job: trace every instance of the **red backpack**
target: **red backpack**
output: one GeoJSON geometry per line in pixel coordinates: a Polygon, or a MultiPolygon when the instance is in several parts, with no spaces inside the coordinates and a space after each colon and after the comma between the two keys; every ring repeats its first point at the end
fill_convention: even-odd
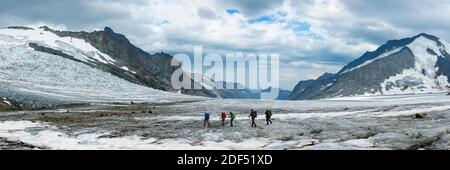
{"type": "Polygon", "coordinates": [[[226,112],[222,112],[221,115],[222,113],[222,117],[224,120],[227,116],[226,112]]]}

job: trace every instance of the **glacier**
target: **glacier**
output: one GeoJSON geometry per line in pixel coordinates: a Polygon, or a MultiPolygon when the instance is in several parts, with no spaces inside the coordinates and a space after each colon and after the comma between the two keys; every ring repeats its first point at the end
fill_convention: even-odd
{"type": "Polygon", "coordinates": [[[80,62],[73,61],[56,55],[36,51],[28,46],[28,43],[36,43],[42,46],[49,47],[62,51],[73,56],[82,61],[98,61],[109,64],[114,64],[114,59],[99,51],[83,40],[69,37],[59,37],[52,33],[39,29],[32,30],[0,29],[0,96],[14,99],[18,102],[33,106],[44,106],[71,103],[110,102],[163,102],[193,100],[201,99],[201,97],[194,97],[166,92],[135,84],[80,62]]]}
{"type": "Polygon", "coordinates": [[[450,120],[450,97],[443,94],[422,94],[420,95],[396,95],[357,97],[347,97],[322,100],[300,101],[244,100],[209,99],[201,101],[165,104],[149,103],[136,106],[123,104],[107,105],[94,105],[68,108],[58,110],[23,111],[0,115],[0,144],[2,138],[7,144],[22,143],[27,144],[20,149],[56,149],[95,150],[112,149],[129,150],[133,149],[142,150],[237,150],[241,149],[260,150],[282,150],[287,149],[298,150],[323,150],[350,149],[354,150],[431,149],[450,149],[450,128],[448,124],[450,120]],[[221,126],[219,118],[220,111],[232,111],[237,113],[234,127],[229,127],[229,121],[226,122],[226,127],[221,126]],[[250,128],[250,120],[247,115],[250,109],[255,109],[261,114],[257,119],[258,128],[250,128]],[[273,125],[266,126],[262,112],[269,108],[273,110],[273,125]],[[203,127],[202,114],[207,111],[211,113],[211,128],[203,127]],[[153,110],[152,114],[140,112],[149,109],[153,110]],[[420,119],[416,118],[416,114],[427,115],[420,119]]]}

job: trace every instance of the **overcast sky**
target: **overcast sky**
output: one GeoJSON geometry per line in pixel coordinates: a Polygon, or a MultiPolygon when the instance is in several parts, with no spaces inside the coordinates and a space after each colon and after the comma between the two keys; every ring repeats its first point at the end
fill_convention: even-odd
{"type": "Polygon", "coordinates": [[[316,78],[325,72],[335,72],[348,62],[358,57],[366,51],[371,51],[388,40],[409,37],[423,32],[435,35],[442,39],[450,41],[450,0],[278,0],[136,0],[132,1],[114,0],[0,0],[0,26],[23,25],[34,26],[47,25],[56,29],[93,31],[102,29],[107,25],[114,30],[127,36],[133,43],[147,51],[152,52],[164,51],[173,54],[180,52],[192,52],[194,46],[200,45],[204,47],[205,52],[226,53],[246,52],[259,53],[277,53],[281,55],[281,83],[283,88],[292,88],[300,80],[316,78]]]}

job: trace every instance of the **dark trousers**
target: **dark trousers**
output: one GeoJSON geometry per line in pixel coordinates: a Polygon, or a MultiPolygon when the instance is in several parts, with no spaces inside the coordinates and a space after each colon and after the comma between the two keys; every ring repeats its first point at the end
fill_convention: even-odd
{"type": "Polygon", "coordinates": [[[231,127],[233,127],[233,123],[234,119],[231,119],[231,127]]]}
{"type": "Polygon", "coordinates": [[[252,118],[252,126],[250,127],[257,127],[255,122],[255,118],[252,118]]]}
{"type": "Polygon", "coordinates": [[[207,123],[209,128],[210,126],[210,124],[209,119],[205,119],[204,121],[204,125],[205,127],[207,123]]]}
{"type": "Polygon", "coordinates": [[[222,118],[222,126],[225,126],[225,118],[222,118]]]}
{"type": "Polygon", "coordinates": [[[272,122],[271,119],[270,121],[271,117],[266,117],[266,119],[267,125],[272,124],[272,122]]]}

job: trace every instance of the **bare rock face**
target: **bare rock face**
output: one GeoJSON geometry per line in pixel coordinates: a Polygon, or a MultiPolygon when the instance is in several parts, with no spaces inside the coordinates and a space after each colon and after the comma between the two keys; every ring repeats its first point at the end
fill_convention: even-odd
{"type": "Polygon", "coordinates": [[[126,67],[136,73],[135,74],[131,74],[115,67],[108,66],[101,63],[95,63],[102,69],[112,74],[132,82],[161,90],[174,92],[175,90],[172,88],[170,80],[173,72],[180,67],[171,66],[171,62],[173,57],[167,54],[163,53],[150,54],[132,44],[124,35],[116,33],[110,28],[106,27],[103,31],[85,32],[81,32],[59,31],[51,29],[47,27],[42,27],[44,30],[52,32],[61,37],[71,37],[83,39],[99,50],[108,55],[118,62],[117,64],[121,66],[126,67]]]}
{"type": "Polygon", "coordinates": [[[10,26],[5,28],[10,29],[15,29],[28,30],[32,30],[34,29],[29,27],[23,26],[10,26]]]}

